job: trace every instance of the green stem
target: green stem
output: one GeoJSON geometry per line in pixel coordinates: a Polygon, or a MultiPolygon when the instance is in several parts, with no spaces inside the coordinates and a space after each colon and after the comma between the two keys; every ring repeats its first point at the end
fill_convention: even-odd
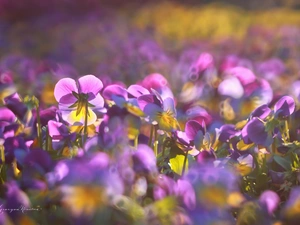
{"type": "Polygon", "coordinates": [[[287,143],[290,139],[289,132],[289,127],[288,120],[285,120],[285,129],[286,141],[287,143]]]}
{"type": "Polygon", "coordinates": [[[158,153],[158,140],[157,129],[158,129],[156,125],[154,128],[154,142],[153,147],[155,156],[157,157],[158,153]]]}
{"type": "Polygon", "coordinates": [[[4,153],[5,149],[4,151],[4,146],[2,145],[0,145],[1,157],[1,161],[3,165],[5,162],[5,151],[4,153]]]}
{"type": "Polygon", "coordinates": [[[134,148],[137,149],[138,143],[138,135],[137,135],[134,140],[134,148]]]}
{"type": "Polygon", "coordinates": [[[150,147],[152,147],[152,143],[153,135],[154,125],[151,125],[150,135],[148,143],[149,148],[150,147]]]}
{"type": "Polygon", "coordinates": [[[165,140],[163,143],[162,150],[162,157],[164,157],[165,153],[165,148],[166,150],[168,143],[169,145],[169,140],[165,140]]]}
{"type": "Polygon", "coordinates": [[[52,148],[50,146],[51,144],[51,136],[50,138],[48,127],[46,127],[46,141],[45,145],[46,151],[48,151],[52,148]]]}
{"type": "Polygon", "coordinates": [[[41,127],[41,123],[40,114],[40,110],[39,106],[36,106],[37,122],[37,126],[36,124],[37,128],[37,135],[38,141],[38,145],[41,149],[43,146],[42,147],[42,142],[41,127]]]}
{"type": "Polygon", "coordinates": [[[186,165],[187,161],[188,151],[186,151],[184,156],[185,156],[183,164],[182,172],[182,176],[184,176],[186,165]]]}
{"type": "Polygon", "coordinates": [[[84,147],[84,145],[87,139],[88,133],[87,135],[87,130],[88,114],[88,103],[86,100],[85,107],[85,112],[84,127],[84,134],[82,147],[84,147]]]}

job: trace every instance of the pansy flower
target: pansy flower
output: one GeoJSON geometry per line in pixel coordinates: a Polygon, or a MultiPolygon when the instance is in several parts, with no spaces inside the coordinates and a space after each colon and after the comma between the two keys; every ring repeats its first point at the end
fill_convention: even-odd
{"type": "Polygon", "coordinates": [[[237,158],[237,163],[236,161],[235,167],[237,171],[241,176],[245,176],[252,172],[253,168],[254,170],[254,165],[253,156],[250,154],[245,154],[237,158]]]}
{"type": "Polygon", "coordinates": [[[245,144],[249,144],[254,143],[260,145],[267,146],[271,145],[273,141],[273,137],[271,132],[267,131],[264,121],[257,117],[255,117],[248,122],[242,130],[242,138],[245,144]]]}
{"type": "Polygon", "coordinates": [[[64,78],[58,81],[55,87],[54,92],[55,99],[59,102],[59,109],[61,113],[64,120],[73,125],[73,124],[78,123],[82,125],[85,123],[85,119],[87,114],[87,125],[90,125],[96,122],[97,118],[97,113],[104,113],[107,111],[104,107],[104,100],[99,93],[103,87],[102,81],[93,75],[86,75],[76,80],[69,78],[64,78]]]}
{"type": "Polygon", "coordinates": [[[201,150],[203,143],[205,132],[205,128],[201,124],[194,120],[191,120],[186,123],[185,127],[185,131],[182,131],[178,130],[174,131],[174,135],[176,139],[176,143],[179,148],[185,151],[190,150],[194,148],[198,150],[198,151],[201,150]]]}
{"type": "Polygon", "coordinates": [[[143,95],[138,98],[138,102],[140,107],[148,117],[149,121],[153,124],[157,124],[159,129],[167,131],[172,131],[177,129],[180,128],[179,124],[176,118],[177,114],[175,107],[175,103],[173,98],[168,96],[169,97],[163,98],[156,90],[152,89],[153,94],[143,95]]]}
{"type": "Polygon", "coordinates": [[[286,118],[292,114],[295,110],[295,102],[293,98],[289,96],[282,96],[275,104],[274,109],[275,115],[279,118],[286,118]]]}
{"type": "Polygon", "coordinates": [[[127,111],[134,115],[139,116],[144,116],[144,112],[140,109],[136,98],[142,95],[149,94],[151,93],[148,90],[143,87],[139,85],[132,85],[128,87],[128,89],[118,84],[111,84],[113,85],[108,85],[103,91],[102,95],[106,100],[114,102],[118,107],[127,109],[127,111]]]}
{"type": "Polygon", "coordinates": [[[76,137],[76,133],[70,133],[70,132],[67,126],[66,126],[62,123],[51,120],[48,123],[48,129],[49,135],[52,139],[52,148],[55,150],[63,150],[63,148],[73,147],[71,146],[74,144],[71,144],[75,141],[76,137]]]}

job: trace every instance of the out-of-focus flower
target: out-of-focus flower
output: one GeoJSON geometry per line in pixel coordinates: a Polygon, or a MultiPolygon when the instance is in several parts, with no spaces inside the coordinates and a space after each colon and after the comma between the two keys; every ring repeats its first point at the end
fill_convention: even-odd
{"type": "Polygon", "coordinates": [[[118,107],[127,109],[127,111],[134,115],[139,116],[144,116],[143,112],[139,107],[138,103],[137,98],[138,97],[142,95],[151,94],[148,90],[143,87],[139,85],[132,85],[127,89],[117,84],[111,84],[113,85],[108,85],[103,91],[102,95],[106,100],[113,101],[118,107]]]}
{"type": "Polygon", "coordinates": [[[102,97],[99,92],[103,87],[102,81],[93,75],[86,75],[80,78],[79,78],[77,82],[71,78],[64,78],[59,81],[58,82],[55,87],[54,92],[55,99],[59,102],[59,110],[61,113],[64,120],[71,124],[79,123],[84,126],[86,114],[87,114],[87,125],[90,125],[96,122],[97,118],[97,113],[103,113],[107,111],[104,107],[104,101],[102,97]]]}
{"type": "Polygon", "coordinates": [[[299,191],[300,193],[300,188],[298,187],[294,187],[291,191],[288,199],[285,203],[281,212],[281,216],[283,217],[283,220],[289,224],[296,224],[299,222],[300,218],[300,213],[299,215],[300,207],[299,209],[300,203],[300,196],[299,191]]]}
{"type": "Polygon", "coordinates": [[[201,150],[205,133],[205,129],[201,124],[194,120],[190,120],[186,123],[185,128],[184,132],[179,130],[174,131],[174,134],[176,138],[176,144],[184,151],[193,149],[194,145],[199,152],[201,150]]]}
{"type": "Polygon", "coordinates": [[[55,150],[63,150],[63,148],[70,148],[72,147],[72,143],[75,141],[76,137],[76,133],[70,133],[70,132],[67,126],[62,123],[51,120],[48,123],[48,129],[49,135],[52,139],[52,148],[55,150]]]}
{"type": "Polygon", "coordinates": [[[230,224],[233,222],[233,218],[228,210],[225,209],[228,207],[228,198],[230,194],[236,192],[238,189],[237,183],[237,179],[234,174],[225,168],[214,167],[214,165],[208,164],[204,164],[200,165],[197,165],[189,170],[189,172],[185,175],[184,179],[187,179],[191,184],[194,189],[196,198],[196,202],[195,207],[187,210],[189,216],[194,223],[209,224],[219,221],[230,224]]]}
{"type": "Polygon", "coordinates": [[[268,60],[261,63],[257,66],[257,71],[260,76],[268,80],[268,81],[272,81],[274,79],[276,80],[277,77],[284,73],[286,69],[284,63],[278,58],[272,58],[268,60]]]}
{"type": "Polygon", "coordinates": [[[134,169],[136,173],[143,174],[151,174],[152,176],[157,174],[156,160],[156,156],[155,156],[153,151],[149,146],[142,144],[141,144],[137,146],[137,150],[132,154],[133,164],[133,169],[134,169]]]}
{"type": "Polygon", "coordinates": [[[25,192],[21,190],[16,181],[11,181],[6,183],[7,192],[6,193],[6,201],[2,207],[5,209],[11,209],[10,213],[8,214],[12,221],[18,223],[22,216],[22,211],[17,209],[21,209],[23,206],[23,209],[27,209],[31,207],[30,199],[29,198],[25,192]]]}
{"type": "Polygon", "coordinates": [[[0,68],[0,98],[1,102],[8,96],[9,96],[15,93],[16,91],[15,84],[14,86],[12,74],[10,71],[2,72],[0,68]]]}
{"type": "Polygon", "coordinates": [[[179,124],[176,118],[177,114],[175,107],[175,103],[173,98],[169,97],[163,98],[159,93],[154,90],[152,90],[154,94],[144,95],[138,97],[138,101],[139,105],[144,112],[149,118],[150,122],[151,122],[158,125],[159,129],[167,131],[171,131],[175,130],[179,128],[179,124]]]}
{"type": "Polygon", "coordinates": [[[252,172],[252,171],[255,167],[254,166],[253,156],[250,154],[245,154],[237,158],[237,164],[236,162],[235,167],[237,171],[241,176],[245,176],[252,172]]]}

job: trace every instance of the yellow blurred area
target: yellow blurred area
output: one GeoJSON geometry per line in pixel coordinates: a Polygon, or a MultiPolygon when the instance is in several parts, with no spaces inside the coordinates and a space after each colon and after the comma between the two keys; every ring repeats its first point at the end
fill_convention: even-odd
{"type": "Polygon", "coordinates": [[[106,204],[107,200],[107,197],[105,191],[102,187],[98,186],[86,186],[83,185],[79,186],[62,186],[60,189],[64,196],[62,200],[63,205],[72,213],[77,216],[82,215],[86,215],[90,216],[98,209],[102,207],[106,204]]]}
{"type": "Polygon", "coordinates": [[[134,24],[141,29],[152,27],[156,30],[158,35],[176,40],[183,40],[206,39],[215,40],[228,37],[239,39],[244,38],[247,33],[249,27],[258,25],[263,27],[276,28],[286,25],[300,25],[300,15],[298,11],[290,9],[280,8],[276,8],[265,11],[257,10],[248,11],[234,6],[217,3],[209,4],[205,6],[192,6],[168,2],[163,3],[149,6],[149,5],[137,11],[133,19],[134,24]]]}

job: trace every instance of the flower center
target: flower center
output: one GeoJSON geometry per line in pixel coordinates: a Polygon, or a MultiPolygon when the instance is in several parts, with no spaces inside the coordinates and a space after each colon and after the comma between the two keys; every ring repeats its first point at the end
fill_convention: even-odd
{"type": "Polygon", "coordinates": [[[68,108],[76,108],[76,116],[77,116],[81,113],[85,114],[86,113],[87,113],[89,117],[89,114],[88,107],[94,107],[94,105],[90,104],[88,101],[88,94],[84,93],[80,93],[80,94],[73,91],[72,94],[76,97],[77,101],[68,108]]]}

